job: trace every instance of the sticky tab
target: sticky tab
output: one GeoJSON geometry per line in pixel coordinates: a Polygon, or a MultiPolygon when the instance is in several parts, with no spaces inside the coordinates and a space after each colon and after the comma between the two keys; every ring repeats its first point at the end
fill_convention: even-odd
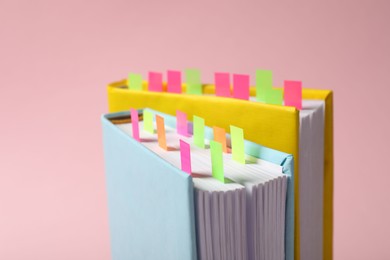
{"type": "Polygon", "coordinates": [[[265,103],[269,104],[278,105],[282,105],[283,103],[283,90],[280,88],[272,88],[266,95],[265,103]]]}
{"type": "Polygon", "coordinates": [[[187,114],[178,110],[176,112],[177,129],[177,133],[184,136],[189,136],[188,131],[187,114]]]}
{"type": "Polygon", "coordinates": [[[156,115],[157,133],[158,138],[158,142],[159,146],[165,150],[168,150],[167,146],[166,141],[165,129],[164,118],[158,115],[156,115]]]}
{"type": "Polygon", "coordinates": [[[229,73],[215,73],[214,77],[215,81],[215,90],[216,96],[229,97],[231,96],[230,91],[230,77],[229,73]]]}
{"type": "Polygon", "coordinates": [[[257,70],[256,73],[256,97],[257,101],[263,102],[268,104],[281,105],[282,105],[283,101],[283,94],[282,89],[273,88],[272,85],[272,72],[268,70],[257,70]]]}
{"type": "Polygon", "coordinates": [[[193,116],[193,137],[194,143],[197,147],[201,148],[205,148],[205,141],[204,143],[205,135],[205,120],[202,118],[197,116],[193,116]]]}
{"type": "Polygon", "coordinates": [[[148,89],[149,91],[158,92],[162,92],[163,87],[162,86],[162,73],[154,72],[149,72],[148,77],[149,82],[148,89]]]}
{"type": "Polygon", "coordinates": [[[139,124],[138,111],[135,109],[131,108],[130,110],[131,118],[132,130],[132,134],[133,138],[139,142],[140,142],[139,131],[139,124]]]}
{"type": "Polygon", "coordinates": [[[143,130],[145,131],[153,134],[154,133],[153,116],[152,112],[146,110],[146,112],[144,109],[143,116],[143,130]]]}
{"type": "Polygon", "coordinates": [[[180,146],[181,164],[181,170],[191,175],[191,157],[190,144],[189,144],[182,140],[180,140],[180,146]]]}
{"type": "Polygon", "coordinates": [[[249,100],[249,96],[250,96],[249,92],[250,86],[250,80],[249,75],[235,74],[233,74],[233,97],[238,99],[249,100]]]}
{"type": "Polygon", "coordinates": [[[139,74],[135,74],[131,73],[128,75],[127,84],[128,88],[132,90],[142,90],[142,76],[139,74]]]}
{"type": "Polygon", "coordinates": [[[212,168],[212,176],[216,179],[222,182],[225,182],[224,174],[223,161],[222,147],[221,143],[214,141],[211,140],[210,143],[211,158],[212,168]]]}
{"type": "Polygon", "coordinates": [[[226,153],[228,152],[227,148],[226,133],[225,129],[223,128],[217,127],[215,126],[213,127],[214,141],[221,143],[223,152],[226,153]]]}
{"type": "Polygon", "coordinates": [[[266,70],[257,70],[256,73],[256,97],[257,101],[264,102],[266,102],[266,94],[272,90],[272,71],[266,70]]]}
{"type": "Polygon", "coordinates": [[[189,94],[202,95],[202,87],[200,71],[196,69],[187,69],[185,70],[186,80],[186,93],[189,94]]]}
{"type": "Polygon", "coordinates": [[[300,81],[290,81],[286,80],[285,82],[284,80],[284,105],[288,106],[292,106],[295,107],[300,110],[302,109],[302,82],[300,81]]]}
{"type": "Polygon", "coordinates": [[[232,159],[240,163],[245,164],[245,153],[244,140],[244,136],[243,129],[234,126],[230,126],[231,143],[232,149],[232,159]]]}
{"type": "Polygon", "coordinates": [[[168,70],[167,75],[167,82],[168,88],[167,86],[168,92],[175,93],[181,93],[182,91],[181,87],[182,83],[181,78],[181,72],[179,71],[168,70]]]}

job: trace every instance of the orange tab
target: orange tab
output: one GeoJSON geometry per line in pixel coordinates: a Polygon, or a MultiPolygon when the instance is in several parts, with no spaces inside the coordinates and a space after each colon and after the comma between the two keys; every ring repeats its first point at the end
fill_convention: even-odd
{"type": "Polygon", "coordinates": [[[216,141],[222,144],[222,149],[224,153],[228,153],[226,137],[226,132],[224,128],[222,128],[214,126],[213,129],[214,137],[214,141],[216,141]]]}
{"type": "Polygon", "coordinates": [[[168,150],[167,146],[166,141],[165,129],[164,118],[158,115],[156,115],[157,131],[158,140],[159,146],[165,150],[168,150]]]}

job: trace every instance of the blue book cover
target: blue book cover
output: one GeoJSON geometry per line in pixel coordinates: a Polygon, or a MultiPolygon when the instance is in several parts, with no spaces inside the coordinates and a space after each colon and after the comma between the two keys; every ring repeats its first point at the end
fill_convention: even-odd
{"type": "MultiPolygon", "coordinates": [[[[111,247],[112,256],[113,260],[132,259],[173,259],[188,260],[197,259],[196,235],[194,205],[194,188],[191,176],[170,164],[135,140],[116,126],[111,120],[118,118],[129,118],[129,111],[102,115],[104,153],[109,212],[111,247]]],[[[283,173],[288,176],[286,209],[285,256],[286,260],[292,260],[294,255],[294,226],[293,157],[288,154],[264,147],[249,141],[245,141],[245,153],[254,157],[261,159],[283,166],[283,173]]],[[[171,116],[149,109],[154,114],[158,114],[164,118],[166,124],[172,127],[176,127],[176,118],[171,116]]],[[[205,136],[208,140],[213,138],[212,128],[205,127],[205,136]]]]}

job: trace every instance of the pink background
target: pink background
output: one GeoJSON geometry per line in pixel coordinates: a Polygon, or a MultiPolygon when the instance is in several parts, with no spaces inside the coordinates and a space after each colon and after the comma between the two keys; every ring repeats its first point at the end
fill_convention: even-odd
{"type": "Polygon", "coordinates": [[[335,214],[334,253],[335,259],[389,259],[390,175],[387,165],[390,127],[388,103],[390,58],[390,1],[291,1],[280,5],[273,1],[260,1],[244,3],[240,1],[153,1],[32,1],[0,0],[0,104],[2,119],[0,129],[0,259],[110,259],[106,197],[103,167],[100,114],[108,111],[105,88],[108,82],[124,78],[130,71],[142,73],[145,77],[148,71],[163,71],[197,66],[202,69],[204,81],[212,81],[214,71],[250,73],[253,81],[255,69],[262,68],[274,70],[275,84],[280,86],[284,79],[303,80],[304,87],[333,89],[335,93],[335,214]]]}

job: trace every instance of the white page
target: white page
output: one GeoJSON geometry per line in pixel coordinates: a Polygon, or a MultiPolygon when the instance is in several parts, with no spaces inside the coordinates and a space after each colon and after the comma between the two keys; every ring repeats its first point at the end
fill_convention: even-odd
{"type": "Polygon", "coordinates": [[[256,243],[256,238],[255,234],[257,225],[256,220],[256,201],[257,201],[256,197],[257,195],[256,190],[256,186],[252,186],[251,192],[249,189],[246,192],[247,217],[246,220],[248,227],[247,232],[248,258],[249,259],[255,259],[255,250],[254,246],[256,243]],[[252,227],[250,227],[250,223],[252,223],[252,227]]]}
{"type": "MultiPolygon", "coordinates": [[[[286,199],[282,199],[282,209],[284,212],[284,214],[282,214],[282,224],[284,228],[283,227],[282,234],[283,232],[282,238],[282,242],[284,250],[283,251],[282,259],[285,259],[286,257],[286,243],[285,239],[286,231],[285,226],[286,228],[286,220],[287,208],[286,210],[287,202],[287,197],[286,199]]],[[[290,180],[286,177],[287,178],[283,178],[283,184],[282,186],[283,190],[283,194],[287,194],[288,190],[287,189],[288,183],[290,180]]],[[[291,188],[293,188],[292,186],[291,188]]]]}
{"type": "Polygon", "coordinates": [[[227,213],[228,211],[227,219],[228,219],[227,223],[227,227],[229,242],[228,249],[229,247],[229,259],[235,259],[234,251],[235,245],[234,233],[233,224],[234,218],[233,220],[234,214],[233,210],[234,208],[234,204],[233,206],[234,201],[233,197],[233,193],[229,191],[230,192],[227,192],[228,203],[227,204],[227,213]]]}
{"type": "MultiPolygon", "coordinates": [[[[286,199],[282,199],[282,211],[284,211],[284,214],[280,214],[282,215],[282,219],[281,223],[283,227],[282,234],[282,239],[281,243],[282,243],[284,249],[282,255],[282,259],[285,259],[286,256],[285,251],[286,247],[284,246],[286,245],[285,240],[285,236],[286,232],[285,230],[286,222],[285,224],[286,216],[286,211],[287,213],[286,206],[286,199]]],[[[283,197],[287,192],[287,185],[289,180],[287,178],[283,178],[282,187],[282,191],[283,197]]],[[[293,188],[292,186],[291,188],[293,188]]]]}
{"type": "Polygon", "coordinates": [[[245,190],[242,190],[238,193],[240,193],[241,205],[241,214],[242,212],[241,219],[242,224],[241,227],[241,231],[242,229],[241,236],[241,240],[243,256],[243,259],[246,260],[248,259],[248,251],[247,232],[247,217],[246,215],[248,214],[247,209],[246,203],[247,203],[246,197],[247,195],[245,190]]]}
{"type": "Polygon", "coordinates": [[[266,232],[265,243],[266,259],[271,259],[271,247],[272,245],[270,244],[271,240],[270,239],[272,230],[271,225],[271,204],[270,206],[271,198],[271,188],[269,184],[269,182],[266,182],[264,186],[264,195],[265,207],[264,205],[265,211],[265,228],[266,232]]]}
{"type": "Polygon", "coordinates": [[[196,204],[197,210],[196,214],[197,218],[197,231],[198,237],[197,241],[198,253],[199,260],[203,260],[207,259],[206,237],[205,230],[204,208],[205,207],[204,202],[204,191],[198,190],[195,191],[196,197],[196,204]]]}
{"type": "Polygon", "coordinates": [[[206,192],[204,193],[205,209],[205,226],[207,253],[207,259],[213,259],[212,240],[211,221],[210,193],[211,192],[206,192]]]}
{"type": "Polygon", "coordinates": [[[277,213],[276,211],[277,228],[276,226],[278,237],[277,236],[276,249],[276,259],[283,259],[283,257],[284,247],[282,242],[285,241],[281,238],[284,238],[283,225],[281,221],[282,221],[282,215],[284,215],[285,214],[281,207],[282,207],[282,194],[283,190],[282,185],[283,179],[278,177],[277,182],[277,196],[276,201],[277,213]]]}
{"type": "Polygon", "coordinates": [[[260,256],[259,259],[264,260],[266,259],[265,250],[265,220],[264,209],[265,205],[264,200],[264,195],[263,197],[264,191],[263,192],[264,186],[265,185],[261,184],[256,187],[258,187],[257,194],[257,225],[259,241],[257,248],[258,256],[260,256]]]}
{"type": "Polygon", "coordinates": [[[324,139],[324,101],[309,101],[303,103],[303,109],[300,114],[300,146],[299,181],[300,185],[299,189],[300,209],[300,230],[301,260],[322,259],[323,253],[322,249],[323,245],[323,199],[324,139]]]}
{"type": "Polygon", "coordinates": [[[228,256],[227,249],[227,243],[226,226],[226,222],[225,218],[226,218],[225,198],[225,194],[221,192],[218,192],[219,202],[219,206],[220,224],[220,228],[221,256],[222,259],[227,259],[227,254],[228,256]]]}
{"type": "MultiPolygon", "coordinates": [[[[254,250],[260,254],[268,254],[273,253],[273,247],[277,246],[271,236],[275,236],[275,225],[270,222],[275,214],[270,206],[276,203],[276,199],[271,201],[270,193],[265,197],[261,194],[262,199],[267,198],[267,207],[255,207],[253,215],[255,218],[248,224],[246,215],[251,213],[246,211],[246,195],[252,196],[252,190],[255,186],[264,184],[264,187],[268,187],[270,181],[283,176],[282,167],[269,162],[248,156],[246,158],[254,163],[246,164],[242,164],[232,161],[232,154],[223,154],[225,176],[238,183],[224,184],[211,177],[211,162],[209,149],[201,149],[191,145],[191,153],[192,169],[194,174],[193,181],[196,189],[210,192],[205,192],[203,196],[205,252],[201,252],[201,257],[206,252],[206,259],[219,259],[222,255],[222,241],[220,235],[222,230],[213,225],[216,219],[221,219],[217,211],[213,211],[213,204],[210,200],[214,193],[220,191],[226,193],[227,203],[224,204],[227,214],[224,218],[225,224],[225,233],[226,259],[248,259],[248,243],[253,243],[253,241],[247,241],[248,236],[263,244],[257,243],[253,245],[254,250]],[[249,228],[253,231],[252,225],[260,227],[254,230],[257,233],[252,236],[246,235],[249,228]],[[242,191],[244,185],[247,192],[242,191]],[[261,234],[256,234],[259,232],[264,232],[261,234]]],[[[174,129],[166,127],[167,146],[174,149],[168,152],[158,147],[156,134],[150,134],[141,130],[143,122],[141,120],[140,125],[140,134],[141,140],[149,140],[141,143],[177,168],[181,167],[179,147],[178,143],[180,139],[192,144],[192,137],[185,137],[177,135],[174,129]]],[[[125,132],[131,135],[131,124],[117,125],[125,132]]],[[[273,190],[267,188],[267,193],[273,190]]],[[[264,205],[263,200],[259,204],[264,205]]],[[[253,205],[257,205],[256,200],[253,205]]],[[[264,192],[262,187],[261,192],[264,192]]]]}
{"type": "Polygon", "coordinates": [[[218,193],[214,191],[211,195],[211,209],[212,215],[211,213],[212,220],[211,225],[212,235],[213,255],[213,259],[218,260],[222,259],[221,258],[220,237],[220,232],[219,227],[220,223],[219,218],[219,206],[218,193]]]}
{"type": "Polygon", "coordinates": [[[280,255],[281,257],[281,253],[280,250],[282,247],[280,243],[281,229],[280,221],[281,217],[280,215],[281,213],[280,207],[281,201],[280,203],[281,197],[281,178],[279,178],[275,180],[275,191],[276,189],[275,196],[275,227],[276,231],[275,242],[275,248],[274,246],[275,254],[275,259],[281,260],[280,255]]]}

